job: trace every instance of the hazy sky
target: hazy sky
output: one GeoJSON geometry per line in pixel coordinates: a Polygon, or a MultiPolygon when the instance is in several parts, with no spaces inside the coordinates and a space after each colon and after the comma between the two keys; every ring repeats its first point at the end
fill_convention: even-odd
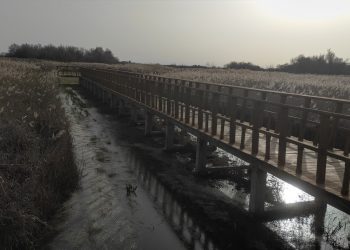
{"type": "Polygon", "coordinates": [[[329,48],[335,51],[336,55],[345,58],[350,58],[350,0],[317,1],[311,0],[240,0],[110,0],[0,0],[0,52],[5,52],[11,43],[35,43],[61,45],[72,45],[87,48],[99,46],[110,48],[121,60],[131,60],[136,62],[190,64],[213,64],[220,66],[231,61],[248,61],[264,66],[274,65],[286,62],[299,54],[312,55],[323,53],[329,48]]]}

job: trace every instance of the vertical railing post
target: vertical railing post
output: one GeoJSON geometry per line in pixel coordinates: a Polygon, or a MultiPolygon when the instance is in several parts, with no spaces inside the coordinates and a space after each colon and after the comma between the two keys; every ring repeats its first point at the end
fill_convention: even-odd
{"type": "Polygon", "coordinates": [[[171,105],[172,91],[172,87],[171,80],[168,80],[166,86],[166,111],[167,115],[171,115],[171,105]]]}
{"type": "Polygon", "coordinates": [[[252,147],[251,151],[252,155],[257,155],[259,150],[259,130],[262,125],[263,121],[264,104],[265,103],[258,100],[254,100],[253,109],[253,114],[252,121],[253,125],[252,134],[252,147]]]}
{"type": "MultiPolygon", "coordinates": [[[[305,140],[304,139],[305,129],[306,131],[307,125],[308,113],[309,113],[308,109],[310,108],[311,104],[311,98],[307,97],[305,97],[304,102],[304,108],[305,108],[302,112],[302,116],[300,121],[299,130],[298,140],[301,141],[305,140]]],[[[297,161],[296,172],[298,175],[302,174],[302,168],[303,158],[304,148],[302,145],[298,145],[297,161]]]]}
{"type": "Polygon", "coordinates": [[[327,150],[329,145],[330,125],[330,119],[329,115],[323,113],[321,114],[320,115],[320,125],[319,132],[320,136],[317,154],[317,166],[316,179],[316,183],[319,184],[323,185],[325,182],[326,171],[327,159],[327,150]]]}
{"type": "Polygon", "coordinates": [[[174,115],[175,119],[178,119],[179,117],[179,85],[177,80],[175,80],[174,91],[174,115]]]}
{"type": "Polygon", "coordinates": [[[211,125],[211,135],[215,136],[216,134],[217,136],[217,119],[218,109],[219,93],[215,92],[212,92],[211,109],[212,114],[211,125]]]}
{"type": "Polygon", "coordinates": [[[162,81],[159,81],[157,86],[158,88],[158,111],[162,112],[163,110],[163,88],[164,86],[162,81]]]}
{"type": "MultiPolygon", "coordinates": [[[[338,116],[334,116],[333,118],[331,130],[330,135],[330,142],[328,147],[331,151],[335,145],[337,136],[337,131],[339,120],[338,116]]],[[[342,113],[343,107],[343,103],[341,102],[337,102],[336,104],[335,113],[342,113]]]]}
{"type": "Polygon", "coordinates": [[[246,107],[247,99],[249,95],[249,91],[246,89],[244,89],[242,101],[242,104],[240,110],[240,120],[243,124],[244,120],[245,122],[246,110],[247,112],[246,107]]]}
{"type": "Polygon", "coordinates": [[[268,114],[266,128],[267,134],[266,132],[265,141],[266,139],[265,146],[265,160],[268,161],[270,160],[271,142],[271,134],[269,133],[271,128],[272,119],[272,115],[270,114],[268,114]]]}
{"type": "Polygon", "coordinates": [[[278,116],[279,118],[278,126],[279,136],[278,156],[278,166],[280,167],[284,167],[286,162],[286,151],[287,141],[286,139],[288,131],[288,107],[283,104],[281,104],[278,116]]]}
{"type": "Polygon", "coordinates": [[[233,96],[229,96],[228,105],[229,110],[228,113],[230,118],[229,131],[229,142],[230,144],[234,144],[235,142],[236,132],[236,128],[237,110],[237,98],[233,96]]]}
{"type": "Polygon", "coordinates": [[[188,86],[185,85],[185,101],[184,99],[185,105],[185,122],[187,125],[190,121],[190,107],[191,91],[191,84],[190,82],[188,86]]]}
{"type": "MultiPolygon", "coordinates": [[[[344,172],[343,181],[342,185],[341,194],[345,196],[349,195],[349,191],[350,173],[350,160],[346,160],[348,161],[345,161],[345,168],[344,172]]],[[[345,143],[344,156],[349,156],[350,144],[350,135],[347,135],[347,137],[345,143]]]]}
{"type": "Polygon", "coordinates": [[[198,117],[197,124],[199,130],[203,129],[203,99],[204,93],[202,89],[198,89],[196,90],[197,94],[197,101],[198,113],[198,117]]]}

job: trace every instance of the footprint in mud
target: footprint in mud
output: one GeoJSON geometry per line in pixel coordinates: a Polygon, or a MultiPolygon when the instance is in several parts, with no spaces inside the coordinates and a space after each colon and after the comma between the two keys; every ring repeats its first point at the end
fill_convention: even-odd
{"type": "Polygon", "coordinates": [[[110,151],[106,148],[104,147],[103,147],[99,147],[99,150],[106,153],[110,151]]]}
{"type": "Polygon", "coordinates": [[[134,174],[134,170],[129,169],[128,168],[125,172],[129,174],[134,174]]]}
{"type": "Polygon", "coordinates": [[[88,238],[89,240],[94,242],[94,236],[103,231],[102,229],[93,225],[94,222],[91,222],[87,225],[86,230],[87,235],[88,233],[88,238]]]}
{"type": "Polygon", "coordinates": [[[110,178],[112,178],[116,176],[118,174],[114,173],[109,173],[107,176],[110,178]]]}
{"type": "Polygon", "coordinates": [[[103,151],[97,151],[96,154],[96,160],[102,163],[109,162],[110,162],[110,157],[106,155],[105,154],[103,151]]]}
{"type": "Polygon", "coordinates": [[[102,174],[102,173],[106,173],[106,170],[100,167],[99,168],[95,168],[96,172],[102,174]]]}
{"type": "Polygon", "coordinates": [[[97,136],[93,135],[95,136],[93,136],[90,138],[90,142],[93,144],[96,144],[98,140],[97,136]]]}

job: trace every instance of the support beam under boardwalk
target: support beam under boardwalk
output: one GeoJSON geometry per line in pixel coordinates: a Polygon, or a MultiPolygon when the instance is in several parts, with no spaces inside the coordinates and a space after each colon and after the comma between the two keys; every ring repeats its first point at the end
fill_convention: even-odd
{"type": "Polygon", "coordinates": [[[256,166],[252,166],[251,169],[250,185],[251,187],[250,194],[249,207],[249,211],[255,214],[262,214],[264,211],[265,194],[266,190],[266,182],[267,172],[260,169],[256,166]]]}
{"type": "Polygon", "coordinates": [[[174,132],[175,134],[174,127],[175,127],[173,123],[169,120],[167,120],[166,123],[166,129],[165,146],[165,150],[169,150],[173,147],[174,141],[174,132]]]}
{"type": "Polygon", "coordinates": [[[138,109],[136,105],[131,105],[130,109],[130,113],[132,122],[137,123],[138,113],[138,109]]]}
{"type": "MultiPolygon", "coordinates": [[[[288,204],[284,204],[276,205],[272,207],[266,209],[261,215],[261,219],[265,221],[269,221],[280,220],[291,218],[298,216],[307,216],[307,215],[319,213],[323,208],[322,204],[319,203],[315,201],[301,201],[303,202],[299,202],[288,204]]],[[[322,220],[321,225],[323,222],[322,220]]]]}
{"type": "Polygon", "coordinates": [[[145,136],[147,136],[151,135],[153,124],[153,114],[150,112],[146,111],[145,114],[145,136]]]}
{"type": "Polygon", "coordinates": [[[202,138],[197,136],[196,158],[196,160],[194,172],[197,173],[203,172],[204,169],[205,171],[207,160],[207,154],[208,148],[207,144],[208,142],[202,138]]]}
{"type": "Polygon", "coordinates": [[[124,115],[125,111],[125,102],[123,100],[119,99],[118,103],[118,107],[117,112],[118,116],[120,116],[124,115]]]}

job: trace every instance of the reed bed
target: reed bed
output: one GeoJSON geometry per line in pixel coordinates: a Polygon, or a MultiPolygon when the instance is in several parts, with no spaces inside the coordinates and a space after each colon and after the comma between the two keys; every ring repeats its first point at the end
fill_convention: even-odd
{"type": "Polygon", "coordinates": [[[60,101],[58,82],[52,70],[54,66],[43,62],[37,63],[21,60],[13,60],[1,58],[0,63],[0,249],[36,249],[46,232],[50,231],[49,221],[61,204],[77,186],[79,177],[79,172],[74,162],[71,138],[69,134],[69,125],[60,101]]]}

